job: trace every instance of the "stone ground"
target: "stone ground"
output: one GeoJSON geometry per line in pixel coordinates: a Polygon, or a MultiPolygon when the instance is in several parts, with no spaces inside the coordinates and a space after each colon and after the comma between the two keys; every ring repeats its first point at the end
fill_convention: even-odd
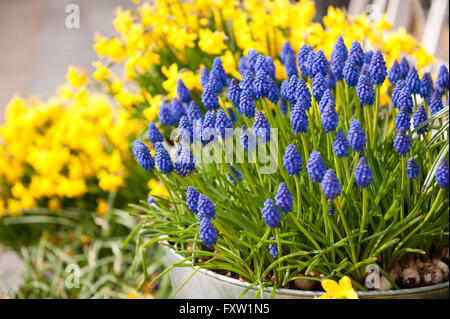
{"type": "MultiPolygon", "coordinates": [[[[92,71],[91,62],[97,58],[93,49],[94,35],[96,31],[106,35],[113,33],[112,21],[114,16],[114,10],[117,6],[128,7],[132,5],[131,0],[0,0],[0,123],[4,121],[5,107],[15,92],[24,96],[34,95],[45,98],[54,94],[59,84],[64,83],[67,66],[71,64],[84,67],[92,71]],[[80,29],[68,29],[65,25],[67,14],[64,10],[68,4],[77,4],[80,9],[80,29]]],[[[0,246],[0,295],[3,287],[10,288],[19,282],[20,276],[20,271],[23,267],[23,263],[17,254],[0,246]]]]}

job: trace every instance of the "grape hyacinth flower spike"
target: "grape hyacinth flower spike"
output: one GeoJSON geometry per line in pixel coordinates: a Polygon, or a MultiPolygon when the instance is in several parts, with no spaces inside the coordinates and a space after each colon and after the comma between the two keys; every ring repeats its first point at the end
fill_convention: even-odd
{"type": "Polygon", "coordinates": [[[359,99],[362,106],[369,106],[373,104],[375,100],[375,91],[371,82],[371,81],[367,75],[363,74],[361,74],[358,80],[358,83],[356,87],[356,90],[358,98],[359,99]]]}
{"type": "MultiPolygon", "coordinates": [[[[423,104],[422,103],[417,109],[413,116],[412,122],[415,130],[418,127],[428,119],[427,113],[425,109],[423,104]]],[[[417,134],[420,135],[428,131],[429,124],[427,124],[418,130],[417,129],[417,134]]]]}
{"type": "Polygon", "coordinates": [[[185,145],[183,145],[180,151],[177,155],[175,161],[175,168],[178,173],[183,177],[184,177],[188,176],[191,172],[195,170],[195,167],[196,163],[193,155],[189,147],[185,145]]]}
{"type": "Polygon", "coordinates": [[[141,167],[148,171],[152,171],[153,170],[155,166],[155,162],[152,156],[150,151],[147,147],[143,142],[139,140],[135,140],[132,150],[133,153],[136,159],[141,167]]]}
{"type": "Polygon", "coordinates": [[[321,123],[325,131],[325,133],[336,130],[338,126],[339,118],[337,113],[335,107],[334,101],[330,100],[326,106],[323,111],[321,115],[321,123]]]}
{"type": "Polygon", "coordinates": [[[332,200],[338,196],[339,196],[341,191],[342,185],[340,184],[335,172],[334,169],[328,169],[325,173],[321,182],[321,187],[322,191],[327,198],[331,200],[332,200]]]}
{"type": "Polygon", "coordinates": [[[257,112],[253,125],[253,128],[256,136],[259,141],[263,143],[266,143],[271,140],[271,129],[270,125],[263,112],[261,110],[257,112]]]}
{"type": "Polygon", "coordinates": [[[307,133],[307,128],[309,124],[308,116],[304,107],[302,103],[299,101],[292,109],[291,114],[291,118],[290,120],[291,126],[295,134],[303,133],[307,133]]]}
{"type": "Polygon", "coordinates": [[[169,174],[172,172],[173,168],[173,164],[170,156],[166,149],[163,147],[162,143],[159,142],[155,144],[155,159],[156,165],[161,172],[165,174],[169,174]]]}
{"type": "Polygon", "coordinates": [[[349,153],[349,144],[346,136],[345,133],[340,130],[339,130],[336,135],[335,140],[333,144],[333,150],[336,155],[338,158],[347,157],[349,153]]]}
{"type": "Polygon", "coordinates": [[[353,119],[350,125],[350,128],[348,134],[348,140],[350,145],[354,150],[356,152],[363,152],[365,147],[366,142],[367,142],[365,133],[360,124],[356,119],[353,119]]]}
{"type": "Polygon", "coordinates": [[[407,134],[406,135],[406,130],[402,129],[398,129],[396,133],[396,135],[394,139],[394,147],[396,150],[399,156],[405,157],[409,152],[411,148],[412,144],[411,145],[411,140],[407,134]]]}
{"type": "Polygon", "coordinates": [[[279,227],[281,219],[281,215],[277,208],[272,200],[273,199],[267,199],[264,204],[263,208],[261,210],[263,219],[264,219],[268,227],[273,228],[279,227]]]}
{"type": "Polygon", "coordinates": [[[358,165],[357,163],[354,174],[355,182],[361,189],[368,187],[371,183],[373,179],[373,174],[364,156],[359,159],[358,165]]]}
{"type": "Polygon", "coordinates": [[[307,171],[312,181],[319,183],[321,182],[326,171],[326,166],[321,156],[320,152],[314,150],[310,155],[307,165],[307,171]]]}
{"type": "Polygon", "coordinates": [[[443,189],[447,189],[449,186],[449,165],[445,158],[443,158],[440,163],[436,171],[435,175],[436,181],[439,187],[443,189]]]}
{"type": "Polygon", "coordinates": [[[197,208],[198,214],[197,214],[199,219],[215,219],[215,208],[212,201],[205,195],[201,193],[199,193],[198,197],[197,208]]]}
{"type": "MultiPolygon", "coordinates": [[[[276,243],[269,243],[269,251],[271,255],[275,258],[277,257],[278,253],[278,244],[276,243]]],[[[270,237],[270,240],[275,240],[275,238],[274,237],[270,237]]]]}
{"type": "Polygon", "coordinates": [[[416,163],[412,157],[411,156],[408,160],[406,169],[406,173],[409,179],[410,178],[412,180],[416,179],[418,176],[420,172],[418,164],[416,163]]]}
{"type": "Polygon", "coordinates": [[[197,209],[198,202],[198,198],[200,193],[193,187],[191,186],[189,186],[186,193],[186,203],[189,209],[196,215],[198,214],[198,207],[197,209]]]}
{"type": "Polygon", "coordinates": [[[158,142],[162,142],[163,140],[163,136],[162,134],[156,126],[154,122],[150,122],[148,129],[148,138],[150,142],[154,145],[158,142]]]}
{"type": "Polygon", "coordinates": [[[181,102],[185,103],[189,103],[192,99],[191,93],[187,87],[185,85],[182,79],[180,77],[177,82],[176,93],[181,102]]]}
{"type": "Polygon", "coordinates": [[[369,70],[370,79],[372,83],[376,85],[381,86],[385,80],[387,73],[386,63],[382,54],[380,50],[377,50],[373,56],[370,63],[369,70]]]}
{"type": "Polygon", "coordinates": [[[302,169],[303,163],[301,154],[298,152],[293,144],[291,144],[286,147],[285,155],[283,157],[283,164],[286,169],[291,176],[295,175],[299,176],[299,174],[302,169]]]}
{"type": "Polygon", "coordinates": [[[281,182],[278,187],[277,192],[275,196],[276,204],[280,211],[285,213],[286,214],[292,210],[293,204],[293,199],[292,195],[284,182],[281,182]]]}
{"type": "Polygon", "coordinates": [[[420,92],[421,84],[417,71],[414,66],[412,66],[409,71],[405,80],[406,85],[408,88],[411,94],[419,94],[420,92]]]}
{"type": "Polygon", "coordinates": [[[210,247],[216,244],[218,237],[217,232],[214,227],[210,219],[206,218],[204,218],[200,220],[200,227],[199,229],[200,239],[206,246],[210,247]]]}

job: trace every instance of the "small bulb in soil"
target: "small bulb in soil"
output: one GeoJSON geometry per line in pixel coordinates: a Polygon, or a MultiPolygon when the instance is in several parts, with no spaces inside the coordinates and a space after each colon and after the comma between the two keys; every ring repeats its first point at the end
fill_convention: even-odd
{"type": "Polygon", "coordinates": [[[444,262],[448,264],[449,262],[449,246],[448,246],[444,248],[441,254],[441,258],[444,262]]]}
{"type": "Polygon", "coordinates": [[[393,287],[391,283],[385,278],[387,277],[382,276],[380,277],[379,288],[375,287],[375,290],[389,290],[393,289],[393,287]]]}
{"type": "MultiPolygon", "coordinates": [[[[294,284],[297,289],[304,290],[313,290],[316,286],[318,281],[306,279],[296,279],[294,282],[294,284]]],[[[318,277],[318,272],[312,271],[309,274],[310,276],[315,277],[317,277],[313,275],[317,274],[318,277]]],[[[297,276],[305,276],[304,273],[298,273],[297,276]]]]}
{"type": "Polygon", "coordinates": [[[422,270],[423,270],[423,269],[425,266],[425,264],[420,257],[417,257],[415,261],[416,267],[417,269],[422,270]]]}
{"type": "Polygon", "coordinates": [[[431,274],[431,279],[433,284],[438,284],[442,282],[443,282],[443,275],[441,271],[437,269],[434,269],[431,274]]]}
{"type": "Polygon", "coordinates": [[[447,264],[441,260],[437,259],[434,259],[433,261],[433,265],[442,272],[443,280],[448,280],[449,276],[449,268],[447,264]]]}
{"type": "Polygon", "coordinates": [[[420,275],[416,268],[410,267],[408,267],[403,269],[400,276],[403,286],[410,288],[411,287],[416,287],[419,285],[420,281],[420,275]]]}
{"type": "Polygon", "coordinates": [[[402,269],[399,263],[396,263],[393,267],[389,273],[389,277],[395,282],[398,280],[402,271],[402,269]]]}

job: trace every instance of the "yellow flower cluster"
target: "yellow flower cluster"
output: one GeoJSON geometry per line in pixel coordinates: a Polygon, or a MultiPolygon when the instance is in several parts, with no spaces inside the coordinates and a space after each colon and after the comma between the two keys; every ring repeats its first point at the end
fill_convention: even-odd
{"type": "MultiPolygon", "coordinates": [[[[303,43],[322,49],[328,58],[338,37],[342,35],[348,48],[354,40],[358,40],[367,49],[380,49],[386,58],[388,67],[401,55],[413,55],[417,61],[418,68],[423,68],[434,60],[412,36],[403,29],[391,31],[391,26],[384,15],[379,21],[372,21],[366,14],[356,17],[349,16],[344,10],[330,6],[322,24],[313,21],[315,14],[314,0],[301,0],[297,2],[286,0],[192,0],[188,1],[172,0],[156,0],[149,2],[144,2],[132,10],[117,9],[114,24],[117,31],[117,36],[106,38],[97,35],[95,47],[100,58],[109,57],[108,63],[115,64],[121,62],[123,66],[124,82],[137,83],[148,92],[144,93],[136,89],[131,98],[125,94],[114,94],[119,103],[129,106],[136,105],[136,101],[143,101],[150,108],[144,113],[147,119],[153,118],[159,109],[144,101],[157,99],[162,100],[159,94],[173,98],[175,94],[177,79],[182,78],[188,88],[192,90],[201,89],[199,75],[196,71],[203,65],[210,67],[212,59],[216,55],[221,56],[225,72],[239,79],[236,61],[251,49],[256,49],[259,53],[272,56],[277,69],[277,78],[282,79],[286,77],[279,58],[282,45],[287,39],[297,52],[303,43]],[[157,80],[153,89],[145,82],[135,80],[143,76],[157,80]],[[163,92],[159,88],[162,81],[163,92]]],[[[112,74],[102,68],[102,64],[98,61],[98,69],[94,77],[100,81],[104,81],[111,91],[112,82],[105,80],[112,74]]]]}
{"type": "MultiPolygon", "coordinates": [[[[70,66],[67,76],[67,83],[60,88],[58,96],[43,102],[32,98],[26,100],[17,96],[13,97],[8,107],[5,124],[0,129],[0,217],[6,212],[14,216],[25,210],[44,205],[52,209],[60,209],[62,201],[81,197],[87,193],[97,194],[110,191],[117,191],[124,183],[124,178],[127,173],[125,164],[128,160],[132,160],[129,149],[130,141],[136,133],[144,129],[143,122],[131,118],[126,110],[112,107],[109,97],[103,94],[89,92],[86,85],[88,80],[86,72],[70,66]]],[[[99,213],[104,212],[104,203],[99,201],[99,213]]]]}

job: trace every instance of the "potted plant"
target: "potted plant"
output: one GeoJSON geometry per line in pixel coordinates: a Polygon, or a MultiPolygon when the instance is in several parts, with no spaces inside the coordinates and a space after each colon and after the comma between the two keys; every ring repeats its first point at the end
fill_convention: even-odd
{"type": "MultiPolygon", "coordinates": [[[[228,283],[232,278],[242,282],[241,289],[230,296],[239,297],[256,288],[256,295],[312,297],[323,279],[348,276],[361,297],[407,295],[432,291],[448,295],[448,160],[448,70],[442,65],[433,86],[429,72],[420,78],[415,68],[404,59],[394,62],[388,73],[383,53],[363,52],[360,43],[355,40],[348,51],[341,36],[336,43],[329,63],[322,51],[303,45],[297,57],[287,41],[283,46],[281,56],[286,71],[293,74],[279,84],[275,78],[276,68],[271,57],[252,50],[239,61],[241,77],[239,82],[224,72],[221,59],[216,57],[211,68],[202,71],[203,94],[197,99],[179,79],[176,98],[160,106],[159,123],[175,130],[167,140],[153,122],[149,125],[148,140],[154,149],[154,158],[144,142],[136,140],[132,150],[140,165],[155,174],[168,191],[169,198],[150,198],[147,204],[132,205],[142,220],[132,235],[137,234],[141,253],[152,243],[165,242],[172,265],[167,271],[176,267],[198,267],[176,291],[183,289],[199,273],[228,283]],[[392,84],[388,87],[389,100],[381,101],[381,86],[386,80],[392,84]],[[387,294],[365,292],[373,288],[379,290],[398,290],[387,294]],[[293,289],[307,290],[307,293],[290,293],[293,289]]],[[[200,289],[182,296],[199,297],[200,289]]],[[[199,287],[212,284],[201,280],[193,284],[199,287]]]]}

